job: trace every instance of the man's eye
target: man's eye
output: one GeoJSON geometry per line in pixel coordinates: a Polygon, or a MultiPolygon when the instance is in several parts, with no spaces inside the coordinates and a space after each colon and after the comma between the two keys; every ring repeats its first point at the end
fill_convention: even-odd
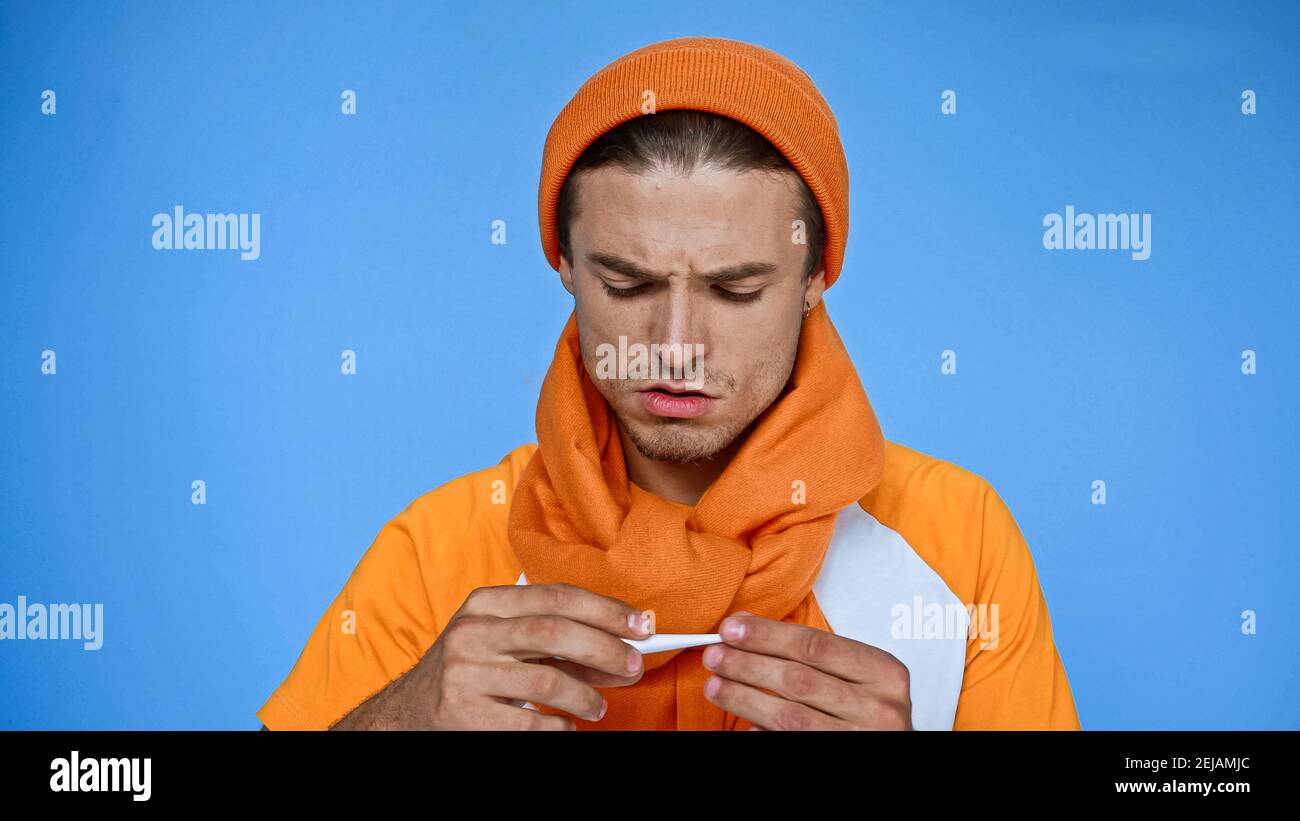
{"type": "Polygon", "coordinates": [[[737,302],[753,302],[760,298],[763,291],[761,288],[757,290],[749,292],[740,292],[732,291],[718,286],[717,290],[726,300],[737,302]]]}
{"type": "Polygon", "coordinates": [[[631,287],[616,288],[611,286],[602,280],[602,284],[606,293],[610,296],[618,298],[629,298],[643,293],[651,287],[652,283],[645,282],[639,285],[631,287]]]}

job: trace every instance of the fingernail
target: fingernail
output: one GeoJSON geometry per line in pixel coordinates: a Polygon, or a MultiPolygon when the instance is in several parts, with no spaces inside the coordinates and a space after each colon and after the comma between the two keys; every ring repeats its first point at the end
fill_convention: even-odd
{"type": "Polygon", "coordinates": [[[639,613],[630,613],[627,619],[629,626],[632,631],[642,635],[649,635],[653,632],[654,620],[654,612],[651,610],[644,610],[639,613]]]}
{"type": "Polygon", "coordinates": [[[607,711],[608,705],[608,701],[603,701],[599,713],[596,717],[596,721],[602,720],[607,711]]]}
{"type": "Polygon", "coordinates": [[[712,675],[706,683],[704,690],[705,694],[710,698],[715,698],[721,686],[721,678],[712,675]]]}
{"type": "Polygon", "coordinates": [[[720,662],[723,652],[719,645],[714,644],[707,647],[703,654],[703,662],[706,667],[713,668],[720,662]]]}
{"type": "Polygon", "coordinates": [[[740,620],[733,618],[729,618],[723,623],[721,631],[724,638],[731,640],[738,640],[744,638],[746,631],[746,627],[740,620]]]}
{"type": "Polygon", "coordinates": [[[635,673],[640,669],[642,662],[642,654],[634,648],[630,648],[628,655],[628,669],[629,673],[635,673]]]}

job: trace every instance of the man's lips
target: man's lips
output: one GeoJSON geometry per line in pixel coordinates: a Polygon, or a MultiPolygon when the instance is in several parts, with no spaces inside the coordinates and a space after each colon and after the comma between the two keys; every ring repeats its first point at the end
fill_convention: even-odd
{"type": "Polygon", "coordinates": [[[696,418],[708,412],[716,401],[715,397],[690,388],[683,384],[661,383],[636,392],[646,410],[655,416],[679,418],[696,418]]]}
{"type": "Polygon", "coordinates": [[[661,382],[650,385],[643,389],[647,391],[657,391],[675,394],[685,394],[700,395],[709,398],[718,398],[712,394],[698,388],[685,381],[661,381],[661,382]]]}

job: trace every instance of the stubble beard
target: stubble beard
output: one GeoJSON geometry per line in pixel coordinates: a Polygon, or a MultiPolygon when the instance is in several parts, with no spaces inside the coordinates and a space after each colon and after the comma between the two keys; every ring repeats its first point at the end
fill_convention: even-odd
{"type": "MultiPolygon", "coordinates": [[[[625,397],[630,405],[639,404],[634,391],[624,391],[607,381],[594,379],[594,350],[579,325],[580,346],[587,374],[608,403],[618,425],[642,456],[651,460],[679,464],[698,464],[715,459],[735,443],[766,410],[784,394],[798,354],[798,334],[791,348],[766,361],[753,377],[753,381],[764,386],[765,396],[752,397],[745,413],[717,424],[698,419],[655,417],[650,423],[628,422],[617,412],[616,397],[625,397]]],[[[728,374],[714,372],[705,368],[706,382],[727,388],[722,395],[732,401],[742,398],[737,381],[728,374]]]]}
{"type": "Polygon", "coordinates": [[[641,455],[650,460],[681,464],[698,464],[712,460],[729,447],[737,437],[748,427],[750,420],[738,421],[722,427],[703,427],[692,419],[660,418],[648,426],[637,424],[627,425],[620,418],[619,423],[641,455]]]}
{"type": "MultiPolygon", "coordinates": [[[[678,464],[699,464],[713,460],[733,445],[769,407],[784,394],[797,354],[797,342],[794,350],[765,364],[754,380],[764,385],[766,395],[751,398],[746,412],[720,423],[711,423],[703,419],[690,419],[658,417],[648,424],[637,422],[629,423],[615,413],[619,425],[644,458],[678,464]]],[[[740,398],[735,380],[724,374],[711,380],[712,384],[725,384],[729,389],[724,394],[730,401],[740,398]]]]}

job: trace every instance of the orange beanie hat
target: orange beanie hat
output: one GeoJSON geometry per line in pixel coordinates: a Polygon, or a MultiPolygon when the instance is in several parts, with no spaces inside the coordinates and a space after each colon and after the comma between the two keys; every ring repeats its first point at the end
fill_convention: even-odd
{"type": "Polygon", "coordinates": [[[807,74],[795,64],[772,50],[728,38],[688,37],[656,42],[619,58],[588,79],[555,119],[545,143],[539,189],[539,224],[544,253],[554,269],[559,270],[560,258],[556,218],[559,194],[571,167],[584,150],[603,133],[629,120],[658,111],[689,108],[731,117],[756,131],[774,145],[803,177],[821,207],[826,233],[823,255],[826,287],[834,283],[841,269],[848,231],[848,170],[834,114],[807,74]]]}

